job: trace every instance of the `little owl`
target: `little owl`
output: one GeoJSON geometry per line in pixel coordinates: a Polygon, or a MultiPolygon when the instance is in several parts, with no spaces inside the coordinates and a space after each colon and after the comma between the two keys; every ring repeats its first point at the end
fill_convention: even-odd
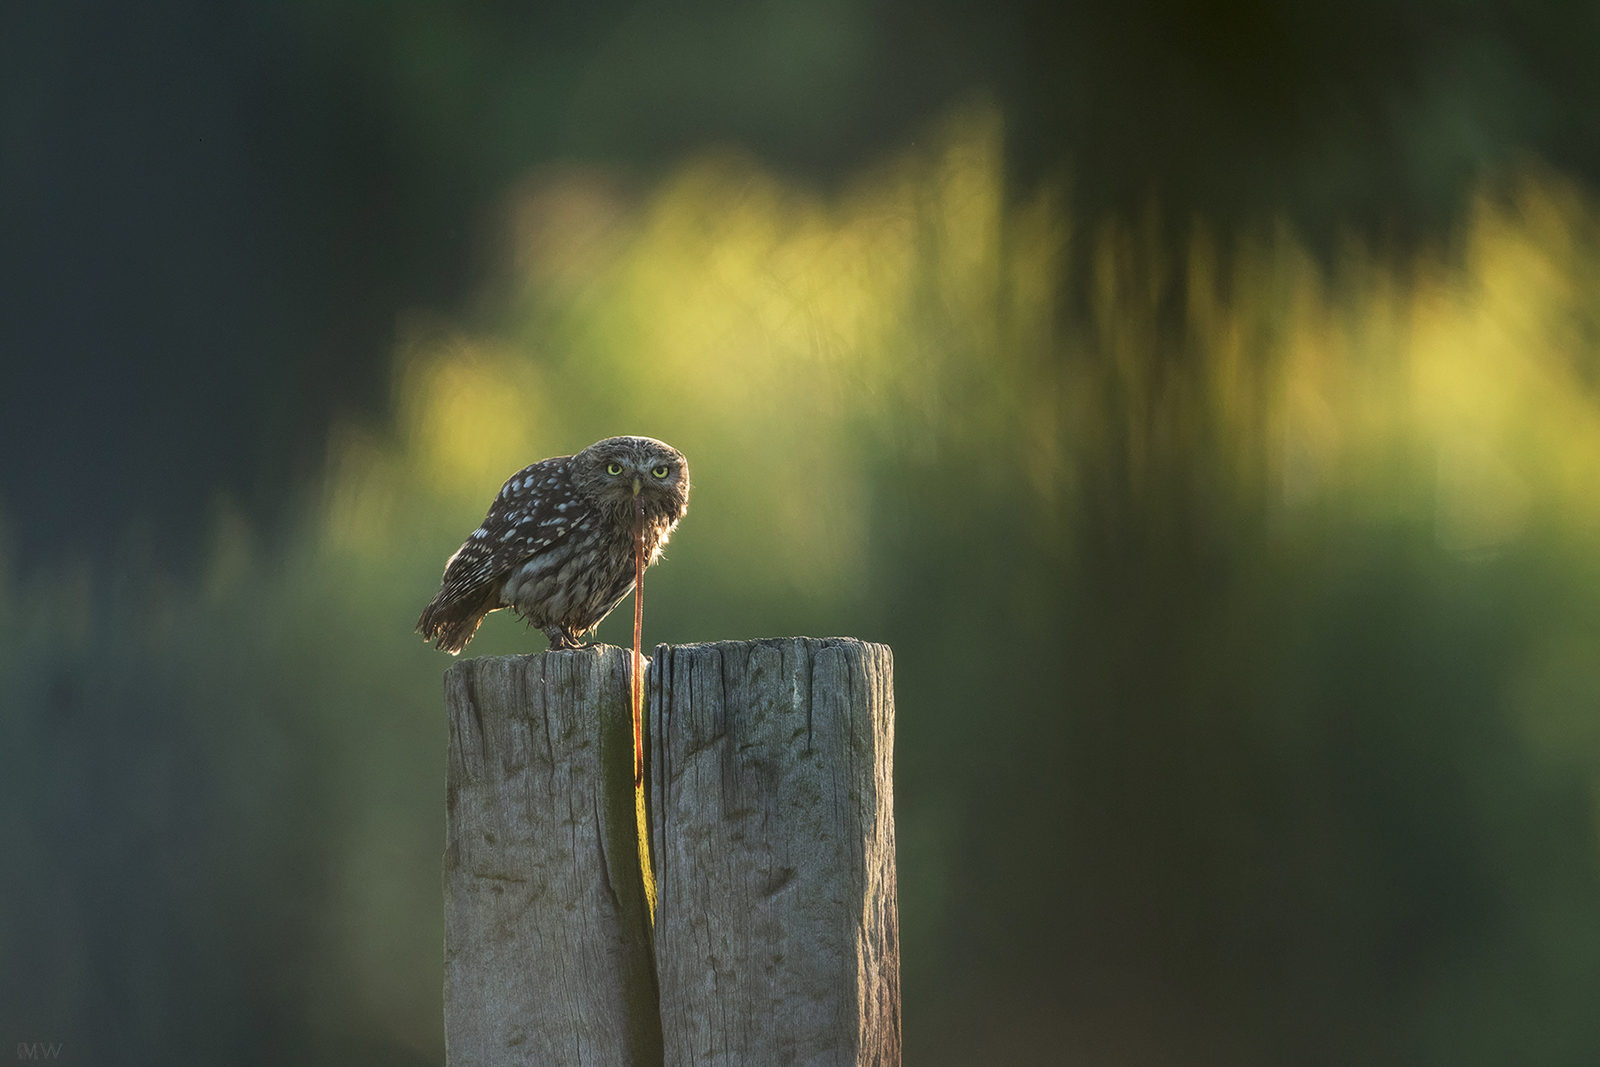
{"type": "Polygon", "coordinates": [[[573,455],[544,459],[517,472],[502,487],[483,522],[447,562],[439,592],[423,611],[416,630],[441,649],[459,654],[488,613],[508,606],[547,635],[552,649],[573,649],[628,593],[635,583],[634,530],[642,528],[645,564],[653,563],[686,511],[690,482],[686,458],[673,447],[652,438],[624,436],[604,439],[573,455]]]}

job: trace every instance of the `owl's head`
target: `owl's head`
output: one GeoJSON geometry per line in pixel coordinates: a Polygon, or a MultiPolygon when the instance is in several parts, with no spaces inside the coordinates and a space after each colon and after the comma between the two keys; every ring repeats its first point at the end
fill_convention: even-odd
{"type": "Polygon", "coordinates": [[[686,512],[690,481],[687,462],[682,453],[664,442],[647,437],[622,436],[604,439],[586,448],[572,458],[577,481],[587,495],[611,506],[632,510],[636,500],[642,503],[647,518],[654,522],[677,523],[686,512]]]}

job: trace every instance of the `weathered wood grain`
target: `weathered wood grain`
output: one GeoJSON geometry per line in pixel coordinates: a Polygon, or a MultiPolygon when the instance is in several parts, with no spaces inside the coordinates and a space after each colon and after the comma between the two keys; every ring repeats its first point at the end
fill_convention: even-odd
{"type": "Polygon", "coordinates": [[[851,639],[785,639],[658,647],[651,667],[651,826],[659,895],[654,934],[665,1064],[722,1067],[898,1065],[900,1056],[899,974],[892,782],[893,715],[891,650],[851,639]]]}
{"type": "Polygon", "coordinates": [[[450,731],[447,782],[445,1001],[447,1061],[450,1067],[533,1065],[646,1067],[663,1062],[650,934],[639,868],[632,784],[632,742],[627,690],[627,650],[604,646],[582,650],[465,661],[452,667],[444,680],[450,731]]]}

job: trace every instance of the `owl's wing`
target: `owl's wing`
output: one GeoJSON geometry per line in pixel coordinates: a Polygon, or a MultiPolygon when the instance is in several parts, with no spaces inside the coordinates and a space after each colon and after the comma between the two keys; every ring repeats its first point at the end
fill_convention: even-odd
{"type": "Polygon", "coordinates": [[[506,480],[479,529],[474,530],[447,563],[439,592],[419,618],[416,631],[445,651],[459,652],[471,638],[485,614],[500,607],[499,594],[511,570],[566,538],[581,509],[571,477],[570,457],[554,457],[529,466],[506,480]]]}

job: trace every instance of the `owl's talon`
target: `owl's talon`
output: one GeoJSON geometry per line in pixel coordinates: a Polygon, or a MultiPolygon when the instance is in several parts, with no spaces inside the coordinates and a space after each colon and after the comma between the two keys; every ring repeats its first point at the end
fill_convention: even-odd
{"type": "Polygon", "coordinates": [[[542,628],[550,642],[549,651],[568,651],[585,649],[595,647],[596,642],[590,641],[582,641],[567,628],[559,625],[552,625],[542,628]]]}

